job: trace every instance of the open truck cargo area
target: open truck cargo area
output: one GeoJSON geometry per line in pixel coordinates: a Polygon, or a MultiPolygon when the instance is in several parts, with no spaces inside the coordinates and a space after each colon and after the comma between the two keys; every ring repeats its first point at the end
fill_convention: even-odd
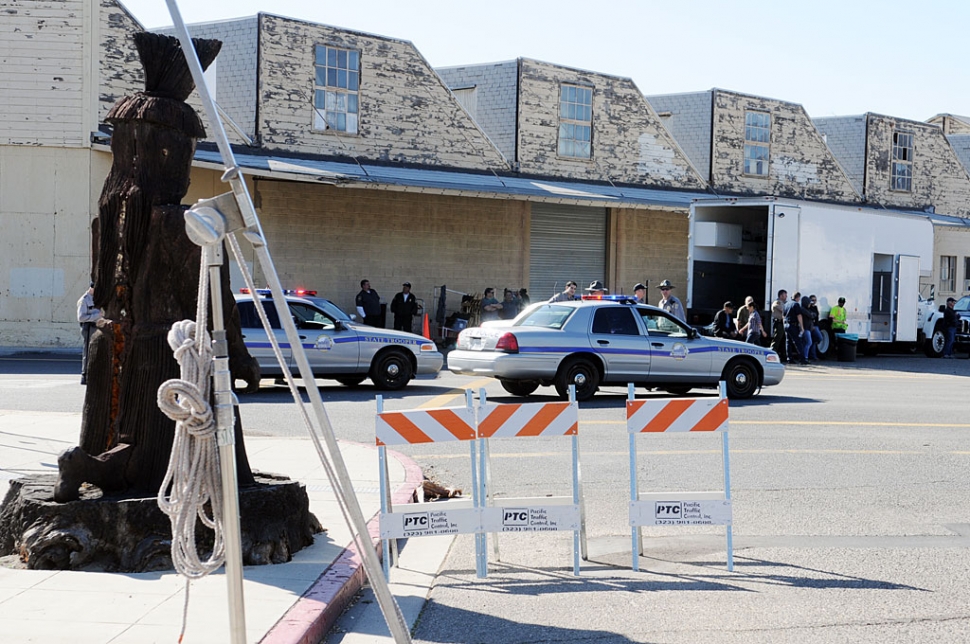
{"type": "Polygon", "coordinates": [[[696,201],[691,205],[687,295],[688,316],[692,324],[706,324],[728,299],[738,305],[750,294],[766,313],[779,290],[817,296],[821,327],[826,336],[825,352],[833,345],[827,315],[840,296],[846,298],[848,333],[858,334],[864,349],[873,350],[880,343],[922,343],[924,326],[934,305],[920,297],[920,277],[932,277],[933,227],[929,219],[916,214],[775,198],[726,198],[696,201]]]}

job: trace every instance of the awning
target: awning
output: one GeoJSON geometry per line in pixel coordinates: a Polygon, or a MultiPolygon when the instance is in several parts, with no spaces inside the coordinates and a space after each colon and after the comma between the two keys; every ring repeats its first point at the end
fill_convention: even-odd
{"type": "MultiPolygon", "coordinates": [[[[556,203],[612,207],[666,209],[686,212],[694,199],[712,197],[710,193],[535,179],[475,173],[314,160],[236,153],[237,164],[249,175],[304,182],[333,184],[338,186],[485,198],[516,199],[556,203]]],[[[221,155],[215,150],[197,150],[195,156],[196,166],[223,169],[221,155]]]]}

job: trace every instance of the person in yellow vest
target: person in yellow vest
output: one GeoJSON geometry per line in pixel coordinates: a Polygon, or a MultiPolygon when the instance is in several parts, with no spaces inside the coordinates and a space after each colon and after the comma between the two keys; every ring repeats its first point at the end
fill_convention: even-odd
{"type": "Polygon", "coordinates": [[[834,333],[844,333],[847,331],[846,314],[844,306],[846,301],[844,297],[840,297],[838,300],[838,305],[831,308],[828,316],[831,321],[831,326],[834,333]]]}

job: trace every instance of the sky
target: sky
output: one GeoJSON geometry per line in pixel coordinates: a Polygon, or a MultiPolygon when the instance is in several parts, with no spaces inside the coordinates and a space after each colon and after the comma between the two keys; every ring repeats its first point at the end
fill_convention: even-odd
{"type": "MultiPolygon", "coordinates": [[[[178,5],[186,24],[250,16],[263,12],[410,41],[434,67],[505,61],[523,57],[632,79],[644,95],[702,91],[715,87],[802,104],[811,117],[875,113],[921,121],[941,113],[970,116],[970,89],[968,83],[970,3],[965,0],[878,0],[781,0],[600,0],[596,1],[492,0],[485,2],[423,0],[184,0],[178,5]]],[[[119,0],[147,28],[172,25],[166,0],[119,0]]]]}

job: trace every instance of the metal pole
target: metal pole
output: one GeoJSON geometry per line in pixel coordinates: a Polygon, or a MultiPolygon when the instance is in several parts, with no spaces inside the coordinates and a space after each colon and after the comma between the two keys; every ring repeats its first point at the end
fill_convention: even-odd
{"type": "MultiPolygon", "coordinates": [[[[363,515],[318,389],[313,384],[312,372],[291,316],[283,314],[280,318],[302,378],[309,384],[306,390],[326,445],[325,451],[316,432],[311,430],[310,436],[322,462],[329,463],[334,474],[333,486],[339,501],[343,506],[361,553],[364,567],[384,616],[391,634],[397,644],[409,644],[411,640],[408,628],[386,581],[363,515]]],[[[205,83],[201,66],[175,0],[166,0],[181,45],[208,119],[208,124],[220,151],[226,170],[223,175],[223,181],[229,182],[246,225],[245,236],[253,246],[275,301],[286,301],[247,187],[235,159],[212,98],[205,83]]]]}
{"type": "MultiPolygon", "coordinates": [[[[628,429],[630,480],[630,495],[631,503],[638,502],[637,462],[635,434],[628,429]]],[[[640,539],[639,541],[640,529],[638,525],[631,526],[632,552],[632,567],[633,571],[639,571],[640,539]]],[[[633,383],[628,383],[628,396],[627,400],[631,402],[635,400],[635,387],[633,383]]]]}
{"type": "Polygon", "coordinates": [[[213,388],[215,403],[216,430],[222,488],[223,515],[222,521],[225,538],[225,564],[229,602],[230,638],[234,644],[245,644],[246,638],[242,553],[234,431],[234,418],[232,384],[228,361],[228,348],[224,326],[220,269],[222,263],[221,240],[215,244],[202,247],[202,255],[208,266],[212,312],[213,338],[213,388]]]}
{"type": "MultiPolygon", "coordinates": [[[[381,513],[384,517],[388,512],[388,473],[386,459],[386,447],[383,445],[378,446],[379,468],[379,478],[381,513]]],[[[390,559],[388,555],[388,540],[384,539],[382,543],[384,555],[382,563],[385,578],[389,581],[390,565],[390,559]]],[[[378,416],[383,412],[383,396],[379,394],[376,398],[376,409],[378,416]]]]}
{"type": "MultiPolygon", "coordinates": [[[[584,529],[584,519],[583,508],[581,501],[579,457],[578,432],[572,436],[572,453],[573,503],[579,506],[580,510],[580,528],[574,531],[573,548],[573,553],[574,575],[579,577],[581,543],[585,539],[581,539],[581,533],[584,529]]],[[[575,385],[571,384],[568,389],[569,393],[569,404],[576,404],[575,393],[575,385]]]]}
{"type": "MultiPolygon", "coordinates": [[[[469,441],[472,484],[472,493],[473,507],[477,509],[480,508],[480,493],[478,483],[476,447],[477,439],[475,438],[469,441]]],[[[482,564],[482,559],[484,551],[480,532],[475,532],[475,554],[476,576],[480,578],[484,575],[482,564]]],[[[465,389],[466,407],[474,411],[473,393],[471,389],[465,389]]],[[[476,417],[476,437],[477,437],[477,415],[476,417]]]]}
{"type": "MultiPolygon", "coordinates": [[[[724,477],[725,495],[725,499],[731,501],[730,465],[729,450],[729,436],[726,429],[722,434],[722,453],[724,477]]],[[[733,526],[729,524],[726,528],[727,570],[732,572],[734,568],[733,551],[733,526]]],[[[722,400],[726,399],[726,383],[722,380],[719,384],[719,393],[722,400]]],[[[733,519],[733,509],[732,511],[732,521],[733,519]]]]}
{"type": "MultiPolygon", "coordinates": [[[[488,440],[484,438],[479,438],[480,448],[479,454],[480,462],[480,472],[479,481],[481,506],[483,510],[490,505],[489,499],[490,477],[490,455],[488,451],[488,440]]],[[[487,563],[488,559],[487,548],[487,533],[483,531],[481,535],[482,543],[482,564],[481,578],[487,577],[487,563]]],[[[487,402],[486,392],[484,388],[479,388],[479,411],[483,410],[487,402]]],[[[497,535],[493,536],[496,560],[499,560],[498,542],[497,535]]]]}

